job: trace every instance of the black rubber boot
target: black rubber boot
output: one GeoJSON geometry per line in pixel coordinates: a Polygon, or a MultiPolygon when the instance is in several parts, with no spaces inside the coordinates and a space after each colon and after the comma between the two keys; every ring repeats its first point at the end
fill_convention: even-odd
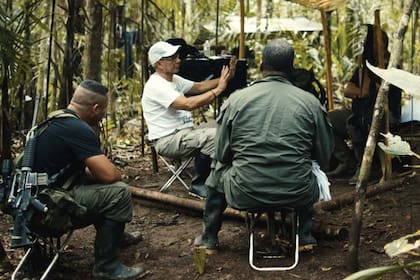
{"type": "Polygon", "coordinates": [[[100,223],[95,225],[97,232],[94,247],[95,245],[95,263],[93,271],[93,275],[95,278],[106,279],[136,279],[144,273],[144,269],[140,267],[136,268],[134,267],[128,267],[120,263],[118,259],[118,254],[124,230],[125,223],[118,222],[106,219],[100,223]]]}
{"type": "Polygon", "coordinates": [[[307,209],[301,209],[299,213],[299,250],[302,251],[312,251],[317,244],[317,240],[313,237],[312,232],[312,219],[314,211],[313,207],[311,207],[307,209]]]}
{"type": "Polygon", "coordinates": [[[216,253],[219,246],[219,242],[217,236],[222,224],[222,215],[227,206],[225,195],[216,191],[212,188],[209,189],[208,197],[206,201],[203,217],[203,233],[195,238],[194,243],[195,246],[205,246],[207,249],[207,253],[210,254],[216,253]]]}
{"type": "Polygon", "coordinates": [[[207,187],[205,184],[205,182],[210,173],[211,168],[210,168],[212,160],[210,156],[200,153],[195,157],[194,168],[194,174],[192,179],[190,192],[194,195],[196,195],[202,198],[206,198],[207,196],[207,191],[208,193],[207,187]]]}

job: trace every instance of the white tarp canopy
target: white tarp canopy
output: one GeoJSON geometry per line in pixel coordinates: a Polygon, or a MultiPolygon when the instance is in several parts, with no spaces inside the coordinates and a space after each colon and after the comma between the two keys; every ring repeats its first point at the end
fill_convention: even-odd
{"type": "Polygon", "coordinates": [[[401,121],[402,123],[411,121],[415,120],[420,122],[420,76],[411,73],[403,70],[394,68],[386,69],[379,68],[372,65],[367,61],[366,62],[368,68],[374,73],[381,78],[389,83],[394,85],[413,97],[409,100],[404,102],[401,111],[401,121]]]}
{"type": "Polygon", "coordinates": [[[407,93],[416,97],[420,97],[420,76],[411,73],[403,70],[394,68],[386,69],[379,68],[372,65],[367,61],[366,62],[368,67],[371,71],[384,80],[390,83],[403,90],[407,93]]]}
{"type": "MultiPolygon", "coordinates": [[[[291,31],[297,32],[298,31],[322,31],[322,24],[314,21],[312,21],[305,17],[285,18],[261,18],[258,27],[257,24],[257,17],[245,17],[244,22],[244,33],[268,32],[291,31]]],[[[240,33],[240,16],[232,15],[227,17],[227,24],[229,30],[235,33],[240,33]]],[[[215,31],[215,26],[211,24],[208,24],[204,27],[210,31],[215,31]]]]}

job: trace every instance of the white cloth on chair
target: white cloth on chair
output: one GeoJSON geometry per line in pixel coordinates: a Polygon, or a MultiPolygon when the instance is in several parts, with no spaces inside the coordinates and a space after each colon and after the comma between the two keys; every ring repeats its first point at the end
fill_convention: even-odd
{"type": "Polygon", "coordinates": [[[315,176],[316,176],[317,182],[319,189],[319,201],[327,201],[331,200],[330,187],[329,189],[330,183],[326,174],[321,169],[319,165],[316,161],[312,161],[312,171],[315,176]]]}

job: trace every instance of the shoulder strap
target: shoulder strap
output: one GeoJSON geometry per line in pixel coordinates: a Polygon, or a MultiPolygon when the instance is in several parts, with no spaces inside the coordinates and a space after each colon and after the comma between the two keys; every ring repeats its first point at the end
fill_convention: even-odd
{"type": "Polygon", "coordinates": [[[78,116],[76,114],[69,112],[64,109],[60,109],[52,112],[48,115],[47,119],[59,118],[66,117],[71,117],[78,118],[78,116]]]}
{"type": "Polygon", "coordinates": [[[65,190],[69,190],[72,186],[72,184],[75,182],[76,178],[81,174],[79,173],[81,172],[77,171],[73,173],[65,182],[62,186],[61,188],[65,190]]]}
{"type": "MultiPolygon", "coordinates": [[[[36,137],[43,133],[46,129],[53,119],[69,117],[78,118],[78,116],[77,115],[65,110],[66,109],[62,109],[53,112],[48,115],[47,119],[46,119],[42,121],[37,125],[33,126],[29,131],[26,136],[26,143],[28,142],[30,137],[34,136],[36,137]]],[[[19,155],[18,155],[15,161],[15,166],[20,166],[22,158],[24,153],[23,152],[19,155]]]]}
{"type": "Polygon", "coordinates": [[[53,119],[62,118],[79,118],[76,114],[69,112],[65,111],[64,109],[60,109],[52,112],[48,115],[47,119],[46,119],[41,122],[35,127],[37,130],[37,135],[38,135],[42,134],[51,122],[53,119]]]}
{"type": "MultiPolygon", "coordinates": [[[[62,110],[57,110],[50,113],[46,119],[36,126],[37,130],[37,134],[38,136],[44,132],[48,127],[51,122],[55,119],[64,118],[75,118],[79,119],[79,118],[76,114],[69,111],[64,110],[66,109],[60,109],[62,110]]],[[[62,189],[67,190],[69,189],[77,177],[80,173],[79,171],[74,171],[67,179],[61,187],[62,189]]],[[[61,175],[68,169],[71,168],[69,164],[51,177],[52,180],[55,180],[61,175]]]]}

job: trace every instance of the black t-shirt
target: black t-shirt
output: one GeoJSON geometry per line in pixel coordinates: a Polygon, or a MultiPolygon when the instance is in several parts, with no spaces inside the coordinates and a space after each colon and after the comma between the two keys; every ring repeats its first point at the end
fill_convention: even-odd
{"type": "MultiPolygon", "coordinates": [[[[77,118],[69,117],[54,118],[48,126],[37,138],[33,170],[37,172],[46,172],[50,177],[67,167],[68,171],[60,177],[66,177],[71,176],[74,171],[78,169],[83,170],[85,166],[83,161],[92,156],[102,154],[100,147],[100,141],[94,130],[85,122],[77,118]]],[[[64,111],[72,113],[73,112],[67,109],[64,111]]],[[[68,178],[61,178],[62,181],[68,178]]]]}

